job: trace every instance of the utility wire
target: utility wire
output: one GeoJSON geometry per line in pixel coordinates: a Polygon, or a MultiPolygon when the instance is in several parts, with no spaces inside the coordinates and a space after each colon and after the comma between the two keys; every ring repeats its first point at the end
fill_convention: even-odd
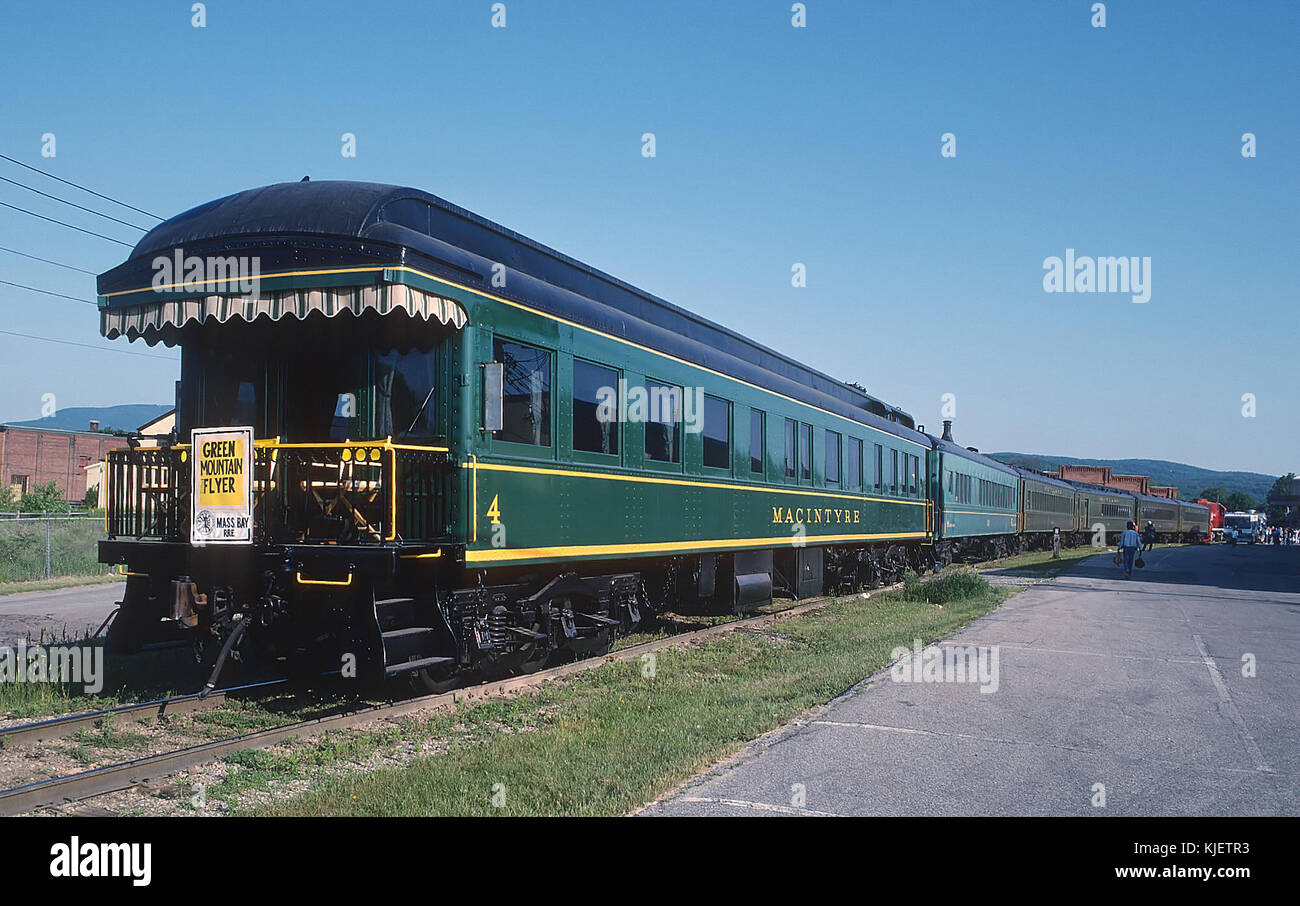
{"type": "Polygon", "coordinates": [[[95,215],[143,232],[148,232],[148,229],[75,203],[0,175],[0,180],[25,189],[34,193],[95,215]]]}
{"type": "Polygon", "coordinates": [[[33,260],[39,261],[75,271],[92,276],[97,276],[95,272],[30,254],[6,247],[0,246],[0,251],[6,252],[33,260]]]}
{"type": "Polygon", "coordinates": [[[116,199],[70,181],[2,154],[0,154],[0,158],[58,181],[124,207],[160,221],[164,220],[164,218],[120,201],[116,199]]]}
{"type": "Polygon", "coordinates": [[[6,202],[0,201],[0,205],[9,208],[25,213],[43,220],[57,224],[131,248],[135,247],[129,243],[52,218],[34,212],[6,202]]]}
{"type": "Polygon", "coordinates": [[[97,302],[67,295],[47,290],[29,286],[5,280],[0,280],[0,284],[6,285],[30,291],[85,304],[97,305],[97,302]]]}
{"type": "Polygon", "coordinates": [[[0,329],[0,334],[29,339],[87,348],[102,351],[174,362],[177,360],[169,357],[136,352],[128,350],[101,346],[54,338],[33,335],[0,329]]]}

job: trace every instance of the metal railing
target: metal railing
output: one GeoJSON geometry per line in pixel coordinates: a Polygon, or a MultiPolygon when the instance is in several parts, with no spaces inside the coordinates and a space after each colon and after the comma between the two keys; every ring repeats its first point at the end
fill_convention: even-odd
{"type": "Polygon", "coordinates": [[[179,446],[110,450],[106,460],[105,479],[107,486],[105,517],[105,533],[111,538],[179,540],[188,535],[189,497],[190,490],[188,473],[184,466],[185,449],[179,446]]]}
{"type": "MultiPolygon", "coordinates": [[[[454,476],[446,448],[396,444],[386,441],[304,444],[258,441],[253,456],[254,538],[257,543],[324,543],[369,544],[442,538],[449,532],[448,500],[454,476]]],[[[188,444],[170,447],[117,450],[108,453],[106,531],[109,537],[179,541],[189,540],[190,501],[188,444]]]]}

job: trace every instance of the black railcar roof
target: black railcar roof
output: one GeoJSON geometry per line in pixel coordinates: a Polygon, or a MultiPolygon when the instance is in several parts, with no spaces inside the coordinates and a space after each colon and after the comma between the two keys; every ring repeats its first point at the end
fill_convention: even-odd
{"type": "Polygon", "coordinates": [[[543,305],[565,295],[561,307],[585,324],[604,325],[609,317],[601,308],[612,309],[803,386],[884,421],[894,434],[920,441],[910,414],[746,337],[434,195],[417,189],[376,183],[345,181],[305,181],[275,184],[248,190],[197,206],[154,227],[137,244],[127,262],[100,277],[100,292],[117,288],[127,272],[139,273],[142,260],[164,251],[232,237],[326,236],[375,241],[403,246],[463,273],[469,269],[486,289],[492,263],[499,263],[532,279],[528,299],[543,305]],[[408,216],[396,221],[385,213],[387,206],[413,201],[427,205],[427,228],[412,227],[408,216]],[[584,312],[573,296],[597,304],[584,312]]]}
{"type": "Polygon", "coordinates": [[[990,468],[1017,478],[1018,474],[1014,468],[983,454],[975,452],[952,441],[945,440],[941,437],[925,434],[931,443],[933,449],[961,457],[973,461],[978,462],[990,468]]]}

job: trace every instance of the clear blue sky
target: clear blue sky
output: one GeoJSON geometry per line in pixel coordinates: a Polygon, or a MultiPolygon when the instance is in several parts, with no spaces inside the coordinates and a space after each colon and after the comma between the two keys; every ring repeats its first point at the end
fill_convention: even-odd
{"type": "MultiPolygon", "coordinates": [[[[1300,3],[1108,2],[1106,29],[1090,27],[1090,2],[807,2],[808,28],[791,28],[790,2],[628,2],[507,0],[507,28],[490,28],[490,1],[207,3],[207,28],[191,28],[190,2],[173,2],[5,4],[0,152],[165,216],[237,190],[305,176],[389,182],[425,188],[873,392],[937,430],[942,393],[957,394],[956,439],[979,448],[1102,457],[1151,457],[1276,474],[1299,467],[1296,271],[1300,186],[1300,3]],[[1081,255],[1151,257],[1152,298],[1143,306],[1120,294],[1045,294],[1042,261],[1069,248],[1081,255]],[[790,286],[792,263],[807,264],[807,288],[790,286]],[[1242,158],[1241,133],[1257,135],[1258,157],[1242,158]],[[957,158],[940,156],[940,135],[956,134],[957,158]],[[340,156],[342,133],[357,135],[356,159],[340,156]],[[642,133],[656,133],[657,158],[641,157],[642,133]],[[42,134],[55,133],[57,158],[40,157],[42,134]],[[1241,417],[1243,393],[1257,395],[1257,417],[1241,417]]],[[[44,392],[65,406],[171,401],[176,351],[98,339],[94,309],[0,285],[0,328],[160,356],[151,359],[0,336],[0,419],[37,417],[44,392]]],[[[102,272],[123,259],[126,249],[0,208],[0,245],[102,272]]],[[[93,278],[0,253],[0,278],[93,300],[93,278]]],[[[0,200],[129,240],[139,234],[0,183],[0,200]]],[[[121,215],[121,211],[0,160],[0,174],[121,215]]]]}

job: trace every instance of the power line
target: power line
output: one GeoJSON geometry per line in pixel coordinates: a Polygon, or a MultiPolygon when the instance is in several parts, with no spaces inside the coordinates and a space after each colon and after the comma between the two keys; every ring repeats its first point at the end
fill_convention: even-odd
{"type": "Polygon", "coordinates": [[[0,158],[58,181],[129,209],[161,221],[165,219],[163,218],[93,190],[17,160],[6,155],[0,154],[0,158]]]}
{"type": "Polygon", "coordinates": [[[0,329],[1,334],[29,339],[87,348],[102,351],[174,362],[177,360],[170,357],[134,352],[129,350],[106,347],[54,338],[33,335],[0,329]]]}
{"type": "Polygon", "coordinates": [[[147,233],[148,229],[103,213],[42,191],[15,180],[0,175],[0,180],[28,190],[42,196],[123,225],[147,233]]]}
{"type": "Polygon", "coordinates": [[[95,301],[88,300],[21,284],[5,280],[0,280],[0,284],[6,285],[30,291],[85,304],[98,305],[95,301]]]}
{"type": "Polygon", "coordinates": [[[6,202],[0,201],[0,205],[9,208],[22,212],[46,221],[60,225],[125,246],[129,248],[135,248],[132,244],[123,241],[52,218],[37,213],[6,202]]]}
{"type": "Polygon", "coordinates": [[[6,247],[0,246],[0,251],[6,252],[33,260],[39,261],[75,271],[92,276],[97,276],[95,272],[30,254],[6,247]]]}

